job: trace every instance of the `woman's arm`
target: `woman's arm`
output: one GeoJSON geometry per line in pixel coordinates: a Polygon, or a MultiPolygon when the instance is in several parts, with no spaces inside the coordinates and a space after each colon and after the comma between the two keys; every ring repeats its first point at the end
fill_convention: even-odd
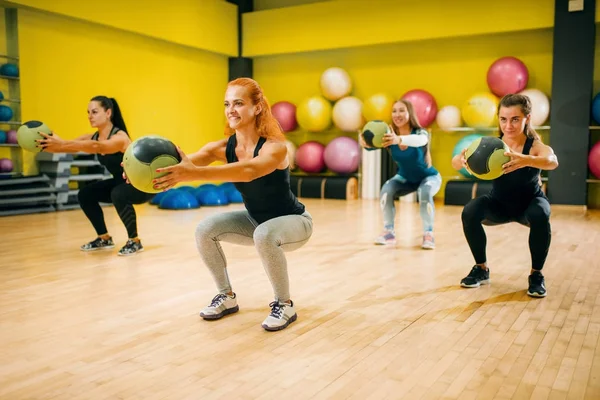
{"type": "Polygon", "coordinates": [[[215,161],[219,161],[226,162],[226,156],[225,152],[228,139],[224,139],[222,140],[208,143],[196,152],[189,155],[188,157],[192,163],[196,166],[206,166],[210,164],[215,161]]]}
{"type": "Polygon", "coordinates": [[[206,180],[236,182],[249,182],[255,180],[272,172],[287,159],[287,147],[284,143],[278,142],[267,142],[263,146],[258,156],[251,159],[217,166],[197,166],[179,149],[182,160],[179,164],[173,166],[157,169],[157,173],[167,172],[163,177],[155,179],[155,188],[165,190],[169,189],[178,183],[187,181],[206,180]]]}
{"type": "Polygon", "coordinates": [[[546,170],[552,170],[558,167],[558,160],[552,148],[538,141],[535,141],[532,147],[529,155],[526,155],[512,151],[504,153],[512,159],[504,164],[503,165],[504,173],[509,173],[521,168],[530,167],[546,170]]]}
{"type": "Polygon", "coordinates": [[[91,140],[91,134],[89,139],[85,139],[86,134],[75,140],[64,140],[54,133],[51,136],[41,132],[39,133],[45,138],[38,140],[43,152],[58,153],[74,153],[83,152],[91,154],[101,153],[102,154],[110,154],[125,151],[131,140],[124,131],[119,131],[107,140],[98,141],[96,140],[91,140]]]}
{"type": "Polygon", "coordinates": [[[551,147],[542,143],[538,141],[535,141],[531,153],[531,167],[538,168],[544,170],[553,170],[557,168],[559,164],[558,160],[556,155],[551,147]]]}

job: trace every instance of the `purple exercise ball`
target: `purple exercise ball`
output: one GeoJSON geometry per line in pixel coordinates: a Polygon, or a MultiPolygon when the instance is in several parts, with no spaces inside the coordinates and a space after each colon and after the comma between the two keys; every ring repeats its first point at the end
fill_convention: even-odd
{"type": "Polygon", "coordinates": [[[342,174],[347,174],[356,172],[359,166],[361,152],[359,143],[354,139],[346,136],[342,136],[334,139],[326,146],[324,154],[324,161],[329,170],[342,174]]]}

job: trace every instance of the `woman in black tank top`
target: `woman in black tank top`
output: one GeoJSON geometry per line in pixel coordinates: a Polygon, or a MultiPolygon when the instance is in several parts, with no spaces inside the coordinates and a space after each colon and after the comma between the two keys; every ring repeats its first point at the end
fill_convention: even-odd
{"type": "MultiPolygon", "coordinates": [[[[464,208],[462,214],[463,230],[476,263],[468,274],[461,282],[461,286],[471,288],[490,282],[486,256],[486,236],[482,225],[496,225],[511,222],[517,222],[530,228],[529,243],[532,264],[529,279],[528,295],[535,297],[545,297],[547,293],[544,278],[541,271],[545,263],[551,241],[550,206],[548,199],[542,191],[540,175],[541,170],[552,170],[558,166],[557,158],[551,147],[543,144],[540,137],[530,125],[531,112],[532,108],[530,99],[526,96],[517,94],[503,96],[498,107],[498,118],[500,129],[500,137],[512,150],[506,154],[512,159],[503,165],[504,174],[493,181],[491,193],[471,200],[464,208]]],[[[465,151],[453,158],[452,164],[455,169],[467,168],[465,157],[465,151]]]]}
{"type": "Polygon", "coordinates": [[[99,129],[93,134],[83,135],[74,140],[63,140],[55,134],[50,136],[42,133],[44,139],[39,141],[43,151],[57,153],[74,153],[83,152],[91,154],[97,154],[99,162],[112,174],[112,178],[88,184],[80,188],[78,194],[79,205],[92,224],[97,234],[97,238],[80,247],[82,251],[91,251],[114,248],[114,242],[107,229],[100,203],[113,203],[127,231],[128,239],[125,245],[119,250],[118,255],[131,255],[144,250],[137,234],[137,219],[133,204],[142,204],[151,199],[152,195],[140,191],[127,184],[123,178],[123,169],[121,165],[123,154],[127,147],[131,142],[119,106],[115,99],[104,96],[97,96],[92,98],[88,106],[88,116],[91,126],[99,129]]]}
{"type": "Polygon", "coordinates": [[[225,131],[227,138],[206,145],[195,153],[187,156],[181,152],[182,160],[178,165],[157,170],[168,173],[155,181],[155,187],[165,190],[180,182],[209,180],[233,182],[242,195],[245,210],[222,213],[205,218],[196,228],[196,243],[202,259],[211,272],[219,292],[199,314],[206,319],[217,319],[238,311],[237,298],[232,288],[227,271],[227,262],[221,248],[221,241],[255,246],[272,285],[275,299],[269,304],[271,311],[262,324],[263,329],[274,331],[283,329],[296,320],[297,316],[289,291],[289,283],[286,258],[283,252],[297,249],[305,244],[312,235],[312,218],[290,189],[290,175],[287,148],[281,128],[271,112],[270,107],[258,83],[250,78],[239,78],[229,83],[225,96],[225,115],[228,121],[225,131]],[[208,166],[215,161],[222,161],[224,165],[208,166]]]}

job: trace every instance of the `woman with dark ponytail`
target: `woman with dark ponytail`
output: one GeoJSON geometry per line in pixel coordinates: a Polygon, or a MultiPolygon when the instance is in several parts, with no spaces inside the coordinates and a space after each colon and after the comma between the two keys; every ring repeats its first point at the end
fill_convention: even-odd
{"type": "MultiPolygon", "coordinates": [[[[531,126],[532,103],[528,97],[520,94],[509,94],[502,98],[498,107],[499,136],[510,149],[506,154],[511,159],[503,165],[503,175],[493,181],[492,191],[488,194],[472,199],[464,208],[462,214],[463,231],[474,258],[475,264],[468,275],[461,280],[461,287],[474,288],[490,282],[490,274],[486,257],[486,249],[487,239],[482,225],[498,225],[512,222],[516,222],[531,228],[528,241],[531,257],[531,268],[529,277],[527,294],[532,297],[544,297],[548,294],[542,272],[549,250],[551,239],[550,215],[551,211],[549,200],[541,190],[540,171],[545,170],[552,170],[558,167],[558,160],[552,148],[544,144],[539,136],[531,126]]],[[[452,164],[455,169],[468,168],[465,158],[465,150],[452,159],[452,164]]]]}
{"type": "Polygon", "coordinates": [[[125,245],[117,253],[122,256],[134,254],[144,250],[138,237],[136,213],[133,204],[142,204],[151,199],[152,195],[140,191],[125,182],[123,178],[123,169],[121,165],[124,152],[131,142],[127,129],[118,104],[115,99],[104,96],[94,96],[88,106],[88,117],[91,126],[97,129],[96,133],[83,135],[74,140],[63,140],[55,134],[49,135],[39,133],[45,138],[38,141],[43,151],[55,153],[72,153],[83,152],[98,155],[98,160],[112,174],[112,178],[93,183],[80,189],[78,194],[79,204],[96,231],[97,238],[80,247],[82,251],[91,251],[114,248],[114,242],[106,227],[103,212],[99,203],[113,203],[128,233],[128,239],[125,245]]]}

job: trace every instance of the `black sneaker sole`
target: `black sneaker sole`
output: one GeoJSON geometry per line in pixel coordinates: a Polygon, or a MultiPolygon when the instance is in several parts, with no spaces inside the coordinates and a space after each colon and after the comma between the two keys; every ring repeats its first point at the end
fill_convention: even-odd
{"type": "Polygon", "coordinates": [[[225,310],[222,312],[218,314],[210,315],[203,315],[201,312],[200,315],[201,317],[206,320],[215,320],[220,319],[225,316],[231,314],[235,313],[239,311],[239,305],[236,305],[236,306],[225,310]]]}
{"type": "Polygon", "coordinates": [[[297,320],[297,314],[294,314],[284,325],[276,327],[270,327],[264,324],[261,324],[261,325],[265,330],[270,331],[279,331],[284,329],[290,325],[293,322],[297,320]]]}
{"type": "Polygon", "coordinates": [[[488,280],[484,280],[480,281],[477,283],[469,285],[465,284],[461,282],[461,287],[468,288],[476,288],[482,286],[480,285],[490,284],[490,279],[486,279],[488,280]]]}

